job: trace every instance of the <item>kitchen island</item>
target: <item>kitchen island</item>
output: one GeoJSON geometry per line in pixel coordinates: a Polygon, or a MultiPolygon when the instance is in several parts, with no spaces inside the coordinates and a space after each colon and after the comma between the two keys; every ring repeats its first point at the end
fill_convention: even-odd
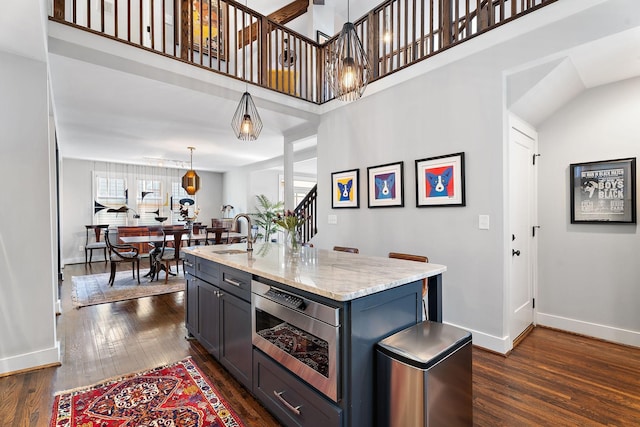
{"type": "Polygon", "coordinates": [[[441,265],[375,257],[304,247],[296,254],[289,254],[281,244],[256,244],[252,252],[246,252],[245,244],[192,247],[185,249],[187,274],[186,303],[186,325],[189,332],[272,412],[286,426],[353,426],[374,425],[375,389],[374,348],[378,341],[422,320],[422,282],[427,279],[430,320],[441,321],[441,275],[447,268],[441,265]]]}

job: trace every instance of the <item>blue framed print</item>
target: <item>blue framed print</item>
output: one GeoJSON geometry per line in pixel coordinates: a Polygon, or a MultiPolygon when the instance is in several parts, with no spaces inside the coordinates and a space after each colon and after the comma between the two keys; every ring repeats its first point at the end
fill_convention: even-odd
{"type": "Polygon", "coordinates": [[[416,174],[416,207],[441,206],[465,206],[465,165],[464,152],[416,160],[415,162],[416,174]]]}
{"type": "Polygon", "coordinates": [[[368,167],[368,208],[385,207],[404,207],[403,186],[403,162],[397,162],[373,167],[368,167]]]}
{"type": "Polygon", "coordinates": [[[332,208],[359,208],[359,169],[355,169],[331,173],[332,203],[332,208]]]}

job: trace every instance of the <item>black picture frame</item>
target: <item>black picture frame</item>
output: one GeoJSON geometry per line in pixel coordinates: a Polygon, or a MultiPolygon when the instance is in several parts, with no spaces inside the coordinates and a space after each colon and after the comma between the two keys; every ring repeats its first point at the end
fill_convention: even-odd
{"type": "Polygon", "coordinates": [[[421,159],[415,160],[416,184],[416,207],[466,206],[465,185],[465,157],[464,152],[457,153],[421,159]]]}
{"type": "Polygon", "coordinates": [[[331,37],[325,33],[319,30],[316,30],[316,39],[317,43],[322,45],[323,44],[327,42],[331,37]]]}
{"type": "Polygon", "coordinates": [[[396,162],[382,165],[367,167],[368,175],[368,208],[389,207],[404,207],[404,181],[403,162],[396,162]]]}
{"type": "Polygon", "coordinates": [[[359,188],[360,184],[359,177],[359,169],[354,169],[337,172],[333,172],[331,175],[331,180],[332,208],[359,208],[359,203],[360,193],[359,188]]]}
{"type": "Polygon", "coordinates": [[[636,157],[619,159],[578,163],[570,163],[570,219],[572,224],[600,224],[604,223],[619,224],[636,224],[636,157]]]}

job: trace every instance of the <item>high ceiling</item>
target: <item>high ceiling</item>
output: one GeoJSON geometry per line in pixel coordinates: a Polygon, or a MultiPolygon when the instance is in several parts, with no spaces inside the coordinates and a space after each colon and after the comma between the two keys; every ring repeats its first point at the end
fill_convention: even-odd
{"type": "MultiPolygon", "coordinates": [[[[63,157],[176,167],[185,167],[189,159],[188,146],[195,146],[193,162],[195,169],[221,171],[262,162],[282,155],[284,141],[303,141],[294,145],[294,149],[305,149],[315,144],[314,134],[322,108],[263,88],[249,86],[266,127],[257,142],[240,142],[233,136],[230,121],[245,85],[241,82],[183,64],[177,61],[137,49],[69,28],[49,24],[46,20],[47,0],[19,0],[4,6],[7,13],[0,14],[0,51],[5,51],[48,62],[51,77],[52,99],[61,153],[63,157]],[[42,16],[42,22],[34,21],[33,16],[42,16]]],[[[543,120],[537,102],[553,103],[554,96],[559,104],[576,95],[566,91],[566,79],[577,78],[582,89],[629,77],[640,75],[640,33],[636,29],[605,38],[567,53],[570,66],[557,67],[551,78],[543,79],[533,95],[516,105],[523,117],[530,112],[532,122],[543,120]]],[[[351,2],[351,18],[358,17],[380,2],[363,0],[351,2]]],[[[325,0],[325,7],[332,7],[336,16],[345,16],[346,1],[325,0]]],[[[270,10],[260,10],[260,1],[249,2],[249,6],[266,15],[284,4],[287,0],[269,3],[270,10]]],[[[302,172],[314,173],[314,162],[305,162],[311,169],[302,172]]]]}

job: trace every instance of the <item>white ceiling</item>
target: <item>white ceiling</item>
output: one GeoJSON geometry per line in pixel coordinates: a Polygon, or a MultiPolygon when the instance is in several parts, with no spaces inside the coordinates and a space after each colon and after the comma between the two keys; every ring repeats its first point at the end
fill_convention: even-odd
{"type": "MultiPolygon", "coordinates": [[[[312,104],[249,85],[265,125],[260,138],[254,142],[240,142],[233,136],[230,121],[244,87],[242,83],[198,69],[186,71],[195,68],[151,53],[127,52],[133,48],[87,34],[80,35],[83,40],[74,44],[65,34],[73,29],[47,29],[45,0],[14,0],[3,6],[6,13],[0,14],[0,51],[7,51],[44,61],[48,58],[56,123],[61,154],[65,157],[175,167],[184,167],[189,158],[188,146],[196,147],[193,160],[195,169],[221,171],[282,156],[284,140],[296,140],[295,135],[302,135],[305,143],[295,144],[294,148],[306,149],[319,120],[320,108],[312,104]],[[34,22],[33,16],[42,16],[42,22],[34,22]],[[48,36],[48,49],[44,48],[48,36]]],[[[635,29],[599,40],[566,53],[571,65],[560,67],[546,81],[558,88],[571,88],[572,94],[544,87],[545,78],[538,85],[538,91],[549,103],[554,95],[560,105],[575,94],[576,78],[585,89],[640,74],[640,32],[635,29]],[[574,84],[564,86],[557,74],[566,69],[574,84]]],[[[380,2],[362,0],[351,2],[351,17],[357,17],[380,2]]],[[[345,1],[326,0],[327,7],[335,7],[335,14],[344,14],[345,1]]],[[[310,170],[300,172],[315,173],[315,162],[305,161],[310,170]]],[[[534,94],[529,94],[533,111],[537,110],[534,94]]]]}

